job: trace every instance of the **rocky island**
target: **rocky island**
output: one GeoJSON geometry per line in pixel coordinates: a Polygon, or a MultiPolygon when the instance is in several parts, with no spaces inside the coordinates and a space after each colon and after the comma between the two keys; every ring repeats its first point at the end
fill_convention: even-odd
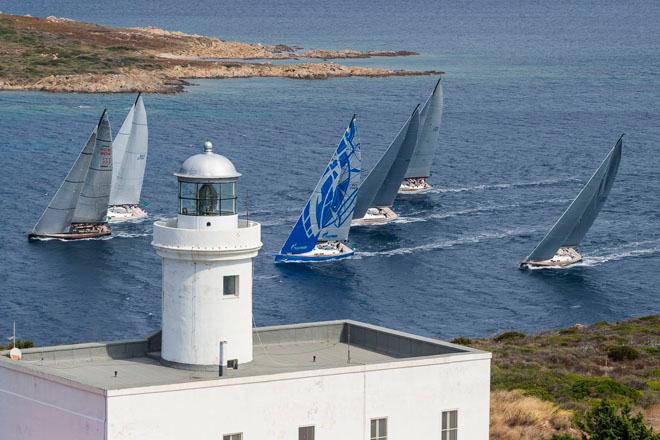
{"type": "Polygon", "coordinates": [[[211,78],[283,77],[297,79],[324,79],[336,77],[361,76],[365,77],[423,75],[440,74],[436,71],[414,71],[367,67],[344,66],[327,60],[417,55],[415,52],[403,51],[307,50],[281,45],[266,45],[229,41],[198,35],[192,35],[155,28],[117,28],[54,17],[41,18],[0,14],[0,90],[14,90],[97,93],[128,92],[174,93],[183,91],[187,79],[211,78]],[[274,63],[279,60],[292,60],[288,62],[274,63]]]}

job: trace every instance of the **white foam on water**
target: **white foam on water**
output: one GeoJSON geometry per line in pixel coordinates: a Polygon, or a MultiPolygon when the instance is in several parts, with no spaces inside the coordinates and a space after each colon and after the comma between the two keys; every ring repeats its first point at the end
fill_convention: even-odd
{"type": "Polygon", "coordinates": [[[555,185],[561,183],[578,181],[577,177],[565,177],[563,178],[558,178],[535,181],[527,182],[517,182],[493,184],[485,184],[472,186],[448,188],[435,187],[426,192],[428,193],[450,193],[467,192],[500,189],[520,188],[529,187],[555,185]]]}
{"type": "Polygon", "coordinates": [[[660,253],[660,240],[647,240],[645,241],[631,242],[618,247],[600,248],[601,255],[583,255],[583,261],[569,266],[564,266],[528,267],[529,270],[569,270],[575,267],[594,267],[608,262],[621,260],[627,258],[642,257],[660,253]]]}
{"type": "Polygon", "coordinates": [[[114,237],[119,238],[134,238],[150,236],[152,235],[152,232],[139,232],[133,233],[125,232],[121,232],[113,233],[112,235],[107,237],[107,239],[110,239],[114,237]]]}
{"type": "Polygon", "coordinates": [[[435,213],[422,217],[400,217],[392,222],[396,223],[411,223],[450,218],[466,215],[481,213],[496,212],[511,210],[516,208],[533,206],[538,205],[567,203],[572,199],[546,199],[544,200],[538,200],[534,201],[509,204],[495,205],[489,205],[455,211],[441,212],[435,213]]]}
{"type": "Polygon", "coordinates": [[[595,266],[613,261],[617,261],[622,259],[647,256],[660,253],[660,247],[654,247],[654,248],[623,250],[606,255],[586,256],[582,262],[575,265],[580,266],[588,267],[595,266]]]}
{"type": "Polygon", "coordinates": [[[437,241],[417,246],[399,248],[382,251],[358,251],[355,255],[359,257],[365,257],[382,256],[387,257],[399,255],[403,255],[431,251],[441,249],[448,249],[457,246],[479,243],[485,241],[502,239],[514,236],[526,235],[537,232],[537,230],[519,229],[514,229],[498,232],[485,232],[475,235],[467,236],[452,240],[437,241]]]}

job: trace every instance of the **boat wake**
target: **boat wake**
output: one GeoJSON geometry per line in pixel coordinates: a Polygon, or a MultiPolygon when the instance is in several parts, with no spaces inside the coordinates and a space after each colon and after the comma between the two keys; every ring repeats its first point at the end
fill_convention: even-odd
{"type": "Polygon", "coordinates": [[[601,255],[585,256],[583,262],[577,264],[577,266],[583,266],[587,267],[596,266],[609,262],[629,258],[642,257],[660,254],[660,240],[656,240],[654,241],[635,242],[616,248],[603,249],[603,251],[608,252],[601,255]]]}
{"type": "Polygon", "coordinates": [[[540,205],[559,204],[569,203],[570,199],[547,199],[545,200],[538,200],[534,201],[509,204],[483,206],[461,210],[444,212],[431,214],[423,217],[417,217],[401,216],[391,222],[394,223],[404,224],[409,223],[423,222],[433,220],[444,219],[473,214],[484,213],[507,211],[517,208],[540,205]]]}
{"type": "Polygon", "coordinates": [[[486,241],[503,239],[516,236],[520,236],[532,234],[540,230],[520,229],[513,229],[499,232],[486,232],[475,235],[462,237],[452,240],[437,241],[418,246],[398,248],[384,251],[372,251],[374,252],[360,251],[356,252],[355,256],[359,258],[379,256],[389,257],[392,256],[412,254],[414,253],[432,251],[442,249],[447,249],[458,246],[480,243],[486,241]]]}
{"type": "Polygon", "coordinates": [[[114,237],[117,238],[136,238],[143,237],[152,236],[152,232],[137,232],[133,233],[125,232],[117,232],[110,236],[103,238],[110,239],[114,237]]]}
{"type": "Polygon", "coordinates": [[[581,181],[575,177],[565,177],[563,178],[558,178],[543,180],[527,182],[499,183],[501,184],[486,184],[471,186],[447,188],[435,187],[426,192],[428,193],[453,193],[492,190],[516,188],[520,188],[557,185],[568,182],[581,181]]]}
{"type": "Polygon", "coordinates": [[[660,240],[653,240],[649,241],[634,242],[615,248],[604,248],[600,250],[603,254],[599,255],[585,255],[583,261],[569,266],[563,266],[529,267],[528,270],[569,270],[576,267],[593,267],[610,262],[630,258],[651,256],[656,254],[660,254],[660,240]]]}

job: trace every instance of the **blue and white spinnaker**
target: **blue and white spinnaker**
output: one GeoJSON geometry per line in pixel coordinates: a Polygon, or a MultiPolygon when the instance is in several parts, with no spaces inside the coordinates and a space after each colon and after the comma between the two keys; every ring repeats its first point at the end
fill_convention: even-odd
{"type": "Polygon", "coordinates": [[[354,252],[343,241],[347,241],[360,183],[361,161],[360,145],[357,138],[357,129],[355,115],[353,117],[323,174],[281,250],[275,257],[275,262],[312,262],[337,260],[351,256],[354,252]]]}

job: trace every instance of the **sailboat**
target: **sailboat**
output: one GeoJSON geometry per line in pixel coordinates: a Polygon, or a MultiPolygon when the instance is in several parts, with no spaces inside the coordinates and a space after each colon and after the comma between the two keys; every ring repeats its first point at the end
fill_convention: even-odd
{"type": "Polygon", "coordinates": [[[139,93],[135,102],[124,121],[113,143],[113,161],[112,184],[107,214],[111,222],[142,219],[148,215],[140,206],[140,199],[146,164],[148,149],[148,130],[146,113],[142,97],[139,93]]]}
{"type": "Polygon", "coordinates": [[[520,268],[557,267],[565,267],[580,262],[583,258],[576,248],[581,242],[596,218],[605,202],[611,189],[619,167],[622,151],[623,134],[591,178],[548,233],[527,258],[521,263],[520,268]]]}
{"type": "Polygon", "coordinates": [[[111,234],[111,230],[106,222],[106,213],[110,190],[112,170],[112,138],[110,125],[105,109],[99,122],[91,134],[83,149],[65,179],[28,237],[32,239],[47,238],[55,238],[68,240],[99,237],[111,234]]]}
{"type": "Polygon", "coordinates": [[[360,183],[361,161],[360,145],[358,141],[356,119],[354,115],[332,157],[285,243],[278,254],[275,254],[275,262],[315,262],[339,260],[352,256],[354,252],[346,243],[355,206],[360,183]]]}
{"type": "Polygon", "coordinates": [[[395,199],[401,182],[408,167],[416,146],[420,120],[419,113],[419,106],[417,106],[411,116],[406,122],[378,162],[365,179],[359,190],[352,225],[377,224],[384,224],[395,219],[399,216],[391,209],[395,199]]]}
{"type": "Polygon", "coordinates": [[[433,188],[428,182],[434,157],[439,145],[439,138],[443,109],[443,86],[439,78],[434,89],[422,108],[420,112],[420,126],[417,144],[404,178],[399,189],[399,194],[418,194],[423,193],[433,188]]]}

